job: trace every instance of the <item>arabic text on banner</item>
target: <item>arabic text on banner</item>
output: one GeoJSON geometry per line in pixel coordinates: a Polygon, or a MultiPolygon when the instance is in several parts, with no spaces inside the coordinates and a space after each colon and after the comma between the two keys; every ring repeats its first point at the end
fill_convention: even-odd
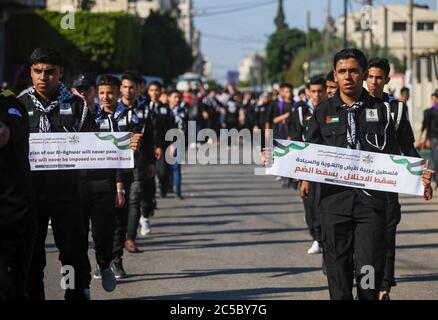
{"type": "Polygon", "coordinates": [[[422,174],[426,164],[424,159],[376,153],[350,149],[276,139],[274,143],[274,163],[266,169],[266,174],[343,186],[366,189],[418,195],[423,195],[422,174]]]}

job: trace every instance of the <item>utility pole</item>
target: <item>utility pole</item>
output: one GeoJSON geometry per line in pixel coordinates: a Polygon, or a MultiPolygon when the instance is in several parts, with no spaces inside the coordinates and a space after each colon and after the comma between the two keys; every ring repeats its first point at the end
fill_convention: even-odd
{"type": "Polygon", "coordinates": [[[328,0],[328,5],[326,22],[324,36],[324,56],[328,59],[326,59],[327,64],[330,65],[330,60],[328,44],[330,39],[329,39],[331,31],[331,24],[330,26],[331,20],[331,0],[328,0]]]}
{"type": "Polygon", "coordinates": [[[413,97],[408,103],[408,111],[411,118],[413,119],[415,118],[414,111],[415,95],[413,91],[413,33],[413,0],[408,0],[408,26],[407,24],[408,38],[407,50],[406,77],[407,86],[411,91],[411,96],[413,97]]]}
{"type": "Polygon", "coordinates": [[[307,61],[309,68],[308,67],[305,77],[306,77],[306,81],[309,77],[310,73],[310,60],[311,42],[311,36],[310,32],[311,26],[311,13],[308,9],[307,14],[307,30],[306,45],[307,57],[307,61]]]}
{"type": "Polygon", "coordinates": [[[370,56],[373,56],[373,29],[372,31],[373,25],[373,0],[368,0],[368,4],[370,7],[370,11],[369,20],[370,18],[369,25],[369,38],[370,42],[369,47],[370,56]]]}
{"type": "Polygon", "coordinates": [[[388,53],[388,9],[385,5],[384,10],[384,49],[385,57],[387,57],[388,53]]]}
{"type": "Polygon", "coordinates": [[[408,24],[407,28],[408,34],[407,55],[407,62],[406,67],[407,69],[412,71],[413,67],[413,0],[408,0],[408,24]]]}
{"type": "Polygon", "coordinates": [[[348,0],[344,0],[344,35],[343,40],[344,44],[344,48],[346,48],[348,47],[347,30],[347,22],[348,4],[348,0]]]}

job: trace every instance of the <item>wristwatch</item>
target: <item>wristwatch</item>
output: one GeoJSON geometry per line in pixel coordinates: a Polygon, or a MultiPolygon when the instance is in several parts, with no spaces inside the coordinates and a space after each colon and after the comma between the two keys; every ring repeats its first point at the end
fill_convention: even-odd
{"type": "Polygon", "coordinates": [[[125,189],[117,189],[117,193],[120,193],[125,194],[126,193],[125,189]]]}

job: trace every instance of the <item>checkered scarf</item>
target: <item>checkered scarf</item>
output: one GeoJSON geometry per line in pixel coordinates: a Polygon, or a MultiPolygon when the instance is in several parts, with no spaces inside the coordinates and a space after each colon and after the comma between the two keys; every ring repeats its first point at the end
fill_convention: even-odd
{"type": "MultiPolygon", "coordinates": [[[[31,98],[35,106],[36,110],[40,111],[41,113],[39,124],[39,132],[44,133],[51,132],[51,124],[49,120],[48,115],[61,103],[75,97],[62,82],[60,82],[56,98],[46,107],[43,106],[41,102],[37,99],[36,95],[36,91],[35,87],[29,88],[27,92],[31,98]]],[[[83,115],[83,120],[85,117],[87,108],[85,106],[84,111],[85,115],[83,115]]],[[[80,122],[83,123],[83,121],[80,122]]]]}
{"type": "Polygon", "coordinates": [[[345,104],[339,107],[347,112],[348,125],[347,132],[347,136],[348,148],[351,149],[355,149],[360,150],[361,148],[360,143],[358,139],[357,132],[357,111],[361,109],[363,105],[363,101],[357,101],[359,102],[355,102],[352,106],[345,104]]]}

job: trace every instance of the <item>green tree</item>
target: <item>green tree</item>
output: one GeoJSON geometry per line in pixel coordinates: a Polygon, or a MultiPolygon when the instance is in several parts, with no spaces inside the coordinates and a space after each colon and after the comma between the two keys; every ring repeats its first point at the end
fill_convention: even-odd
{"type": "MultiPolygon", "coordinates": [[[[311,36],[312,40],[312,45],[310,49],[304,48],[300,49],[294,57],[286,73],[286,81],[290,82],[295,86],[299,86],[303,84],[305,80],[303,66],[308,59],[310,60],[310,76],[321,74],[325,75],[327,73],[333,68],[333,58],[336,52],[343,48],[343,40],[339,38],[335,37],[328,42],[327,53],[325,53],[324,46],[324,39],[315,33],[311,36]]],[[[383,57],[388,59],[390,63],[394,65],[394,70],[391,72],[403,72],[405,71],[402,63],[392,54],[387,52],[382,48],[377,45],[373,47],[373,53],[370,54],[369,50],[364,52],[368,58],[375,56],[383,57]]],[[[347,46],[352,47],[357,47],[356,43],[350,41],[347,46]]]]}
{"type": "Polygon", "coordinates": [[[281,29],[270,35],[266,49],[266,54],[265,65],[268,79],[273,82],[281,82],[285,80],[286,73],[296,53],[302,48],[306,46],[306,35],[303,31],[293,28],[295,29],[281,29]]]}
{"type": "Polygon", "coordinates": [[[167,13],[162,14],[156,12],[152,12],[145,21],[142,28],[142,47],[140,61],[140,68],[143,73],[156,76],[161,76],[166,83],[171,82],[175,77],[189,70],[193,62],[192,52],[190,47],[187,43],[181,30],[178,26],[176,19],[167,13]]]}

